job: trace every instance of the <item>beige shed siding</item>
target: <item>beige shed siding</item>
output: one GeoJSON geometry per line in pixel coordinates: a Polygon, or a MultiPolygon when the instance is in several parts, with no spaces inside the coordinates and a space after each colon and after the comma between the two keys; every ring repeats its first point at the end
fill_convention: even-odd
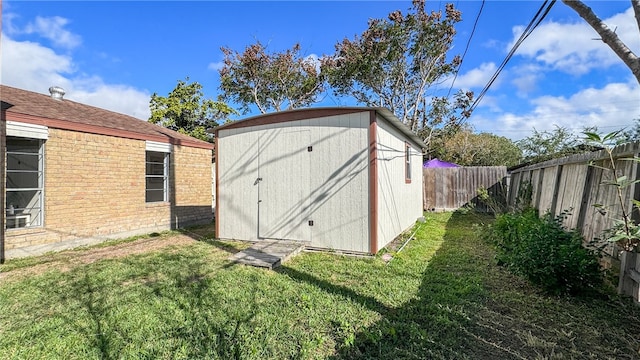
{"type": "Polygon", "coordinates": [[[218,186],[216,218],[218,232],[217,237],[229,239],[252,240],[257,240],[257,203],[258,199],[257,188],[254,184],[258,176],[258,151],[261,134],[256,128],[246,128],[223,130],[219,131],[217,139],[217,152],[216,157],[218,177],[218,186]]]}
{"type": "Polygon", "coordinates": [[[173,180],[172,198],[176,201],[176,207],[172,208],[168,202],[146,204],[145,199],[145,141],[92,134],[49,128],[49,139],[45,141],[44,188],[44,226],[26,229],[6,229],[6,250],[28,246],[85,238],[115,238],[169,229],[172,221],[184,224],[210,222],[212,217],[209,192],[210,184],[208,177],[198,175],[201,170],[208,174],[211,155],[211,150],[174,147],[172,162],[174,168],[172,172],[173,180]]]}
{"type": "Polygon", "coordinates": [[[258,236],[262,238],[306,241],[310,239],[309,213],[310,189],[310,153],[307,148],[310,144],[310,130],[302,126],[285,126],[261,131],[265,138],[265,142],[261,141],[258,158],[259,164],[259,195],[258,211],[259,217],[258,236]]]}
{"type": "MultiPolygon", "coordinates": [[[[260,214],[278,215],[267,219],[269,223],[281,224],[275,228],[280,236],[307,233],[307,239],[312,247],[360,252],[368,252],[367,149],[368,111],[339,116],[333,116],[218,131],[218,174],[219,238],[258,240],[258,186],[262,185],[260,198],[267,199],[270,179],[264,177],[260,184],[253,185],[258,178],[263,176],[265,166],[273,166],[292,177],[287,183],[290,188],[289,195],[300,197],[295,201],[287,195],[280,204],[260,203],[260,214]],[[298,165],[294,166],[283,157],[295,159],[298,165]],[[303,147],[303,139],[309,139],[308,145],[303,147]],[[259,156],[259,149],[265,148],[266,152],[259,156]],[[305,228],[300,226],[300,219],[304,219],[305,228]],[[290,138],[291,134],[301,134],[294,139],[290,138]],[[312,145],[312,151],[307,153],[307,147],[312,145]],[[270,208],[284,205],[283,209],[270,208]],[[308,225],[309,220],[313,220],[313,226],[308,225]]],[[[262,216],[260,229],[272,229],[262,216]]]]}
{"type": "Polygon", "coordinates": [[[416,220],[422,216],[422,160],[421,149],[412,144],[411,161],[412,178],[410,183],[405,182],[405,155],[406,137],[382,118],[378,116],[377,120],[378,172],[378,249],[372,249],[374,253],[383,248],[402,232],[414,225],[416,220]]]}
{"type": "Polygon", "coordinates": [[[311,208],[310,217],[314,222],[312,229],[311,247],[358,252],[369,252],[368,209],[368,137],[369,111],[351,114],[314,119],[309,124],[313,130],[313,149],[311,160],[311,208]]]}

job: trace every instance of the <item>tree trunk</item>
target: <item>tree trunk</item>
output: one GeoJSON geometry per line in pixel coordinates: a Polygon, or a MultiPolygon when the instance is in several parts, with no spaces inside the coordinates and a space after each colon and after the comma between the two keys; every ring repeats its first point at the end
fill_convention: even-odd
{"type": "MultiPolygon", "coordinates": [[[[601,40],[611,48],[614,52],[628,67],[632,72],[640,85],[640,60],[637,55],[632,52],[624,42],[620,40],[616,33],[609,28],[592,10],[581,1],[573,0],[562,0],[562,2],[574,10],[581,17],[601,36],[601,40]]],[[[631,0],[632,5],[640,33],[640,0],[631,0]]]]}

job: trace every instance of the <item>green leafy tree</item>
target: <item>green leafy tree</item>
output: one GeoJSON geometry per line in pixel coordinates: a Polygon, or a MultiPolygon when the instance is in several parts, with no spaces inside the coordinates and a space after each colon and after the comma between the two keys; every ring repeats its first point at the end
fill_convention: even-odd
{"type": "Polygon", "coordinates": [[[592,146],[585,145],[584,142],[566,128],[557,126],[553,131],[542,131],[534,130],[532,135],[518,141],[517,145],[523,152],[525,162],[535,163],[565,156],[593,151],[598,149],[592,146]]]}
{"type": "Polygon", "coordinates": [[[345,39],[336,45],[336,52],[333,56],[322,58],[322,66],[335,93],[340,96],[353,96],[358,102],[367,106],[378,106],[388,108],[428,143],[445,126],[457,126],[470,116],[470,107],[473,96],[472,92],[459,91],[453,95],[436,96],[434,89],[457,72],[462,59],[458,55],[448,59],[448,53],[452,46],[456,31],[454,26],[461,20],[461,13],[451,4],[447,4],[444,12],[429,12],[425,10],[425,2],[421,0],[414,0],[408,13],[404,14],[399,10],[390,13],[387,19],[372,19],[363,33],[353,39],[345,39]]]}
{"type": "Polygon", "coordinates": [[[265,113],[271,110],[279,111],[304,107],[316,102],[319,95],[325,90],[326,80],[320,69],[319,63],[316,59],[302,56],[300,44],[295,44],[292,48],[280,53],[267,53],[266,47],[258,41],[254,44],[250,45],[241,53],[226,47],[221,48],[224,55],[224,67],[219,70],[220,78],[220,88],[223,92],[222,99],[239,104],[244,113],[249,112],[252,105],[256,106],[261,113],[265,113]]]}
{"type": "Polygon", "coordinates": [[[508,138],[488,133],[473,133],[469,128],[456,133],[444,142],[444,154],[440,158],[446,161],[452,162],[464,166],[505,166],[509,167],[519,164],[522,159],[522,152],[518,146],[508,138]]]}
{"type": "Polygon", "coordinates": [[[236,111],[223,102],[205,99],[202,90],[202,85],[196,82],[189,83],[189,77],[184,80],[179,80],[175,88],[169,93],[167,97],[159,96],[156,92],[152,96],[150,102],[151,115],[149,119],[149,122],[189,135],[202,140],[212,142],[214,138],[205,131],[218,126],[220,122],[228,121],[229,116],[237,113],[236,111]]]}

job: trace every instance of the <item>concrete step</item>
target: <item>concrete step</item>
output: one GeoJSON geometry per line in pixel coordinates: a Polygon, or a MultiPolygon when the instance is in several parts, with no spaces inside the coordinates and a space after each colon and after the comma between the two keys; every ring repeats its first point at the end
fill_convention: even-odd
{"type": "Polygon", "coordinates": [[[230,258],[234,262],[262,268],[273,269],[279,266],[284,262],[297,254],[305,248],[305,243],[279,240],[264,240],[255,243],[249,248],[232,255],[230,258]]]}

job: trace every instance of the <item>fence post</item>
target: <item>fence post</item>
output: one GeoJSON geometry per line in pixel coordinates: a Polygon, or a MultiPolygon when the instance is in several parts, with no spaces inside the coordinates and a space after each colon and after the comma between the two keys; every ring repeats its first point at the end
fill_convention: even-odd
{"type": "Polygon", "coordinates": [[[636,270],[640,262],[635,252],[624,251],[622,252],[618,288],[618,293],[620,294],[632,296],[637,303],[639,299],[639,291],[640,273],[636,270]]]}
{"type": "MultiPolygon", "coordinates": [[[[630,196],[630,200],[640,200],[640,181],[632,187],[630,196]]],[[[634,206],[632,201],[630,201],[632,205],[631,206],[631,218],[634,222],[639,223],[640,221],[640,210],[634,206]]],[[[632,161],[632,165],[633,167],[632,171],[633,175],[632,179],[637,181],[640,180],[639,161],[632,161]]],[[[637,159],[640,158],[640,154],[634,152],[633,157],[637,159]]]]}

